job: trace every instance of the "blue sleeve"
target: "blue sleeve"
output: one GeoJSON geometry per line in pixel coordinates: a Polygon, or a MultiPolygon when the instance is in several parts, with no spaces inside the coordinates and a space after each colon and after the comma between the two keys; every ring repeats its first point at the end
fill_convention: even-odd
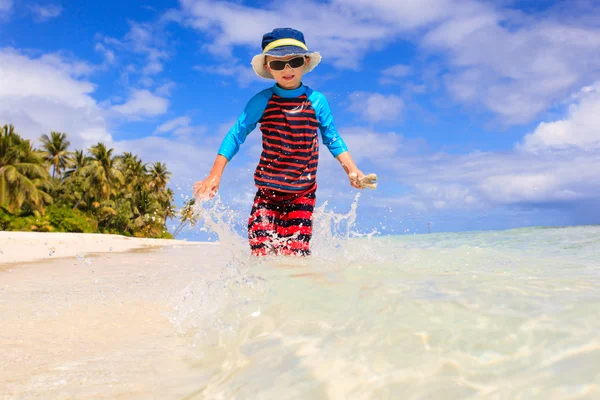
{"type": "Polygon", "coordinates": [[[348,150],[348,149],[344,141],[336,129],[329,105],[326,98],[321,92],[311,91],[309,97],[320,123],[320,130],[323,142],[327,147],[333,156],[336,157],[340,154],[348,150]]]}
{"type": "Polygon", "coordinates": [[[253,131],[261,117],[266,107],[268,102],[272,95],[271,89],[266,89],[251,98],[236,122],[228,132],[224,138],[217,153],[224,156],[230,161],[239,150],[241,144],[244,143],[249,133],[253,131]]]}

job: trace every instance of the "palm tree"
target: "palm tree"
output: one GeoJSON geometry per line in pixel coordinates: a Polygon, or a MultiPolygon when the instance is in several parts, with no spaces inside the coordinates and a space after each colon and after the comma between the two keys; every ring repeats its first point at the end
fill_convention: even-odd
{"type": "Polygon", "coordinates": [[[86,176],[85,188],[94,192],[94,194],[105,200],[109,200],[111,195],[113,194],[117,185],[123,182],[123,175],[115,165],[115,159],[112,155],[114,149],[107,149],[103,143],[99,143],[88,150],[92,155],[89,163],[82,171],[86,176]]]}
{"type": "Polygon", "coordinates": [[[52,197],[46,192],[50,187],[47,172],[43,165],[43,161],[39,154],[33,149],[29,140],[24,140],[15,132],[13,125],[5,125],[0,131],[0,205],[13,214],[18,214],[26,204],[34,210],[43,212],[46,204],[52,203],[52,197]]]}
{"type": "Polygon", "coordinates": [[[174,193],[171,188],[167,188],[164,192],[164,196],[161,200],[161,204],[164,212],[163,216],[165,220],[169,218],[174,218],[176,216],[173,204],[174,202],[174,193]]]}
{"type": "Polygon", "coordinates": [[[71,153],[67,150],[71,143],[66,138],[66,134],[52,131],[51,133],[51,137],[45,134],[41,136],[42,147],[44,150],[44,159],[52,168],[52,178],[54,181],[55,175],[61,176],[61,172],[68,166],[71,161],[71,153]]]}
{"type": "MultiPolygon", "coordinates": [[[[30,229],[51,230],[55,228],[50,219],[40,217],[45,210],[45,206],[52,203],[56,208],[71,207],[85,212],[85,217],[95,220],[95,227],[101,232],[121,233],[128,235],[151,237],[166,236],[166,219],[176,218],[173,207],[174,193],[167,185],[171,175],[164,163],[144,164],[140,158],[130,153],[125,153],[121,156],[113,156],[114,149],[107,148],[105,144],[99,143],[88,150],[89,156],[80,150],[68,151],[70,144],[65,133],[53,132],[40,138],[42,151],[35,150],[30,141],[22,138],[15,132],[13,125],[0,127],[0,207],[9,213],[27,217],[33,213],[38,222],[29,224],[30,229]]],[[[189,215],[183,223],[194,223],[194,216],[189,215]]]]}
{"type": "Polygon", "coordinates": [[[119,163],[119,168],[123,175],[126,188],[125,192],[130,195],[134,195],[138,192],[147,188],[148,184],[146,165],[136,156],[129,152],[125,152],[123,155],[118,157],[119,163]]]}
{"type": "Polygon", "coordinates": [[[195,211],[194,207],[195,203],[195,199],[191,198],[185,202],[182,208],[178,212],[180,224],[175,230],[172,237],[176,238],[177,236],[189,222],[193,228],[198,221],[200,217],[195,211]]]}
{"type": "MultiPolygon", "coordinates": [[[[149,170],[142,160],[130,153],[126,153],[118,157],[118,165],[124,177],[124,185],[118,196],[118,209],[129,214],[127,229],[130,233],[136,236],[162,236],[167,218],[174,216],[172,206],[174,195],[173,191],[165,187],[171,174],[167,170],[164,163],[154,163],[149,170]]],[[[123,218],[117,218],[118,222],[123,218]]]]}
{"type": "Polygon", "coordinates": [[[91,158],[84,154],[83,150],[76,149],[74,152],[67,170],[65,170],[61,184],[64,186],[65,190],[62,196],[70,204],[75,203],[72,208],[74,210],[78,208],[82,202],[88,198],[87,194],[88,190],[85,189],[86,178],[84,172],[86,167],[90,164],[91,158]]]}
{"type": "Polygon", "coordinates": [[[64,178],[69,178],[74,175],[80,175],[82,170],[88,165],[91,160],[92,159],[84,154],[83,150],[75,150],[70,160],[70,164],[68,165],[68,169],[66,169],[64,174],[64,178]]]}
{"type": "Polygon", "coordinates": [[[143,217],[148,206],[148,178],[146,166],[138,157],[129,152],[125,152],[123,155],[118,157],[118,166],[124,177],[124,185],[118,196],[119,198],[119,206],[121,210],[126,210],[130,215],[127,227],[134,233],[142,228],[144,224],[143,217]]]}
{"type": "Polygon", "coordinates": [[[166,164],[159,162],[152,163],[149,173],[150,179],[150,186],[160,206],[159,214],[165,221],[169,218],[173,218],[175,215],[173,209],[174,193],[171,189],[166,187],[169,180],[170,180],[171,174],[167,169],[166,164]]]}
{"type": "Polygon", "coordinates": [[[152,188],[156,191],[159,192],[164,190],[171,176],[171,172],[167,170],[166,164],[160,162],[156,162],[152,164],[149,172],[151,177],[150,186],[152,188]]]}

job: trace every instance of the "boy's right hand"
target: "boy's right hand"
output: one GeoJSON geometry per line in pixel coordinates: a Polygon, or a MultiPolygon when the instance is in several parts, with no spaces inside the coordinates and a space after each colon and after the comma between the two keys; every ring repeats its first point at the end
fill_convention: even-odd
{"type": "Polygon", "coordinates": [[[375,189],[377,186],[377,175],[373,173],[366,175],[359,171],[360,174],[355,172],[349,173],[349,176],[352,186],[361,189],[367,188],[371,189],[375,189]]]}
{"type": "Polygon", "coordinates": [[[210,200],[214,197],[218,190],[220,183],[220,176],[213,174],[211,174],[202,181],[197,181],[193,186],[194,191],[193,195],[197,200],[208,197],[210,200]]]}

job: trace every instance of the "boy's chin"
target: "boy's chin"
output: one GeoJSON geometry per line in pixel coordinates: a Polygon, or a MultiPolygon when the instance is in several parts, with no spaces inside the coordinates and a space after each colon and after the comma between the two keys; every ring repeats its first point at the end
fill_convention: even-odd
{"type": "Polygon", "coordinates": [[[290,89],[296,88],[300,86],[300,82],[294,79],[293,81],[281,80],[277,82],[281,88],[290,89]]]}

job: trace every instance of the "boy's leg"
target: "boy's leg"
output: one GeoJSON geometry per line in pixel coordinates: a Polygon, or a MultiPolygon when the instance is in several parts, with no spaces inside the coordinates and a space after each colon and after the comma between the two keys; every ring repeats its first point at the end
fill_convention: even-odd
{"type": "Polygon", "coordinates": [[[251,249],[253,256],[264,256],[276,253],[277,235],[277,225],[278,227],[281,211],[281,206],[272,200],[272,196],[268,196],[266,192],[259,189],[256,193],[253,206],[250,215],[248,223],[248,236],[251,249]]]}
{"type": "Polygon", "coordinates": [[[312,235],[312,220],[314,208],[316,202],[315,189],[314,189],[287,203],[284,207],[280,216],[279,223],[277,230],[280,242],[280,246],[278,250],[278,254],[286,255],[305,256],[310,255],[310,242],[312,235]]]}

